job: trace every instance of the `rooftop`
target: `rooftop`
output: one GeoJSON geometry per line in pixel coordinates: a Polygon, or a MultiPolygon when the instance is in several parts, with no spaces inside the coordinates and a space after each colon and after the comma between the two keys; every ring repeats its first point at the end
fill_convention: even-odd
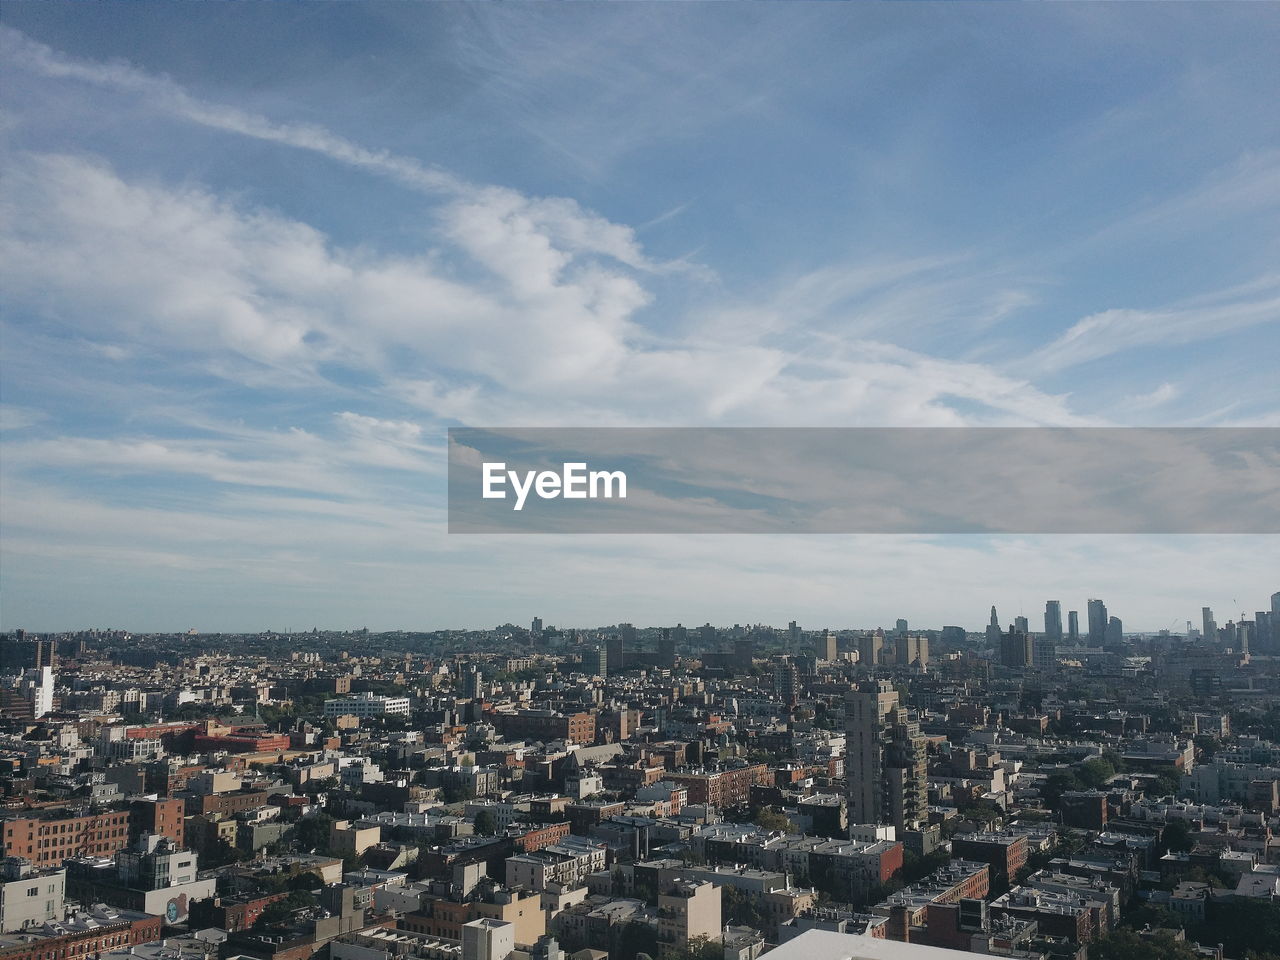
{"type": "Polygon", "coordinates": [[[844,934],[819,930],[810,930],[771,950],[768,955],[773,960],[977,960],[986,956],[972,952],[940,948],[851,934],[844,934]]]}

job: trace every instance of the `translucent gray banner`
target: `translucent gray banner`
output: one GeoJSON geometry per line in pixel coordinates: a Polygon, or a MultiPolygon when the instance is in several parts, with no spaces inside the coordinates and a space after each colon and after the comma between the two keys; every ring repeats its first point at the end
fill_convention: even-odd
{"type": "Polygon", "coordinates": [[[456,428],[449,431],[449,532],[459,533],[1280,533],[1280,428],[456,428]]]}

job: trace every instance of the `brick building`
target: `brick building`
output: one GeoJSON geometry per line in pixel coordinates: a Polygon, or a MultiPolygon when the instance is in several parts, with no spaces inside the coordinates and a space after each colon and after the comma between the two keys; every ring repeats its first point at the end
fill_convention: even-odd
{"type": "Polygon", "coordinates": [[[560,842],[570,835],[570,826],[568,821],[564,822],[533,826],[523,824],[514,826],[512,838],[517,848],[523,852],[532,852],[560,842]],[[516,834],[516,830],[522,831],[516,834]]]}
{"type": "Polygon", "coordinates": [[[233,816],[238,813],[259,808],[267,804],[268,792],[255,790],[243,791],[238,790],[222,793],[185,797],[186,814],[190,816],[218,814],[233,816]]]}
{"type": "Polygon", "coordinates": [[[63,932],[52,935],[33,933],[0,935],[0,960],[61,960],[90,957],[113,950],[122,950],[161,939],[164,919],[160,917],[98,905],[91,910],[80,912],[50,927],[63,932]]]}
{"type": "Polygon", "coordinates": [[[1029,853],[1027,838],[1024,834],[999,832],[995,833],[979,833],[955,836],[952,841],[953,855],[958,858],[984,862],[990,865],[992,884],[1008,886],[1015,879],[1018,871],[1026,864],[1029,853]]]}
{"type": "Polygon", "coordinates": [[[592,744],[596,742],[596,716],[588,712],[565,714],[550,710],[526,709],[508,713],[499,714],[493,719],[505,738],[541,741],[562,740],[582,744],[592,744]]]}
{"type": "Polygon", "coordinates": [[[151,833],[167,837],[180,847],[184,841],[183,802],[174,798],[145,798],[129,802],[126,806],[94,813],[80,813],[64,809],[49,810],[41,813],[16,816],[3,820],[0,839],[5,857],[22,857],[38,868],[60,865],[67,858],[81,856],[110,857],[131,844],[143,833],[151,833]]]}
{"type": "Polygon", "coordinates": [[[664,777],[688,790],[688,803],[692,805],[708,804],[721,808],[745,804],[750,801],[751,787],[755,785],[768,785],[773,781],[767,765],[760,763],[714,772],[670,772],[664,777]]]}

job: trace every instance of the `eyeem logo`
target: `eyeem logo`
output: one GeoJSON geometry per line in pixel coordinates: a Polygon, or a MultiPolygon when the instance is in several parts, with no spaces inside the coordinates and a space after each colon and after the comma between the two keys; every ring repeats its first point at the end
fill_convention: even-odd
{"type": "Polygon", "coordinates": [[[485,462],[482,466],[482,497],[486,499],[507,499],[507,482],[515,493],[514,511],[521,511],[531,490],[541,499],[626,499],[626,474],[622,471],[588,471],[585,462],[566,462],[559,473],[551,470],[520,472],[506,469],[506,462],[485,462]]]}

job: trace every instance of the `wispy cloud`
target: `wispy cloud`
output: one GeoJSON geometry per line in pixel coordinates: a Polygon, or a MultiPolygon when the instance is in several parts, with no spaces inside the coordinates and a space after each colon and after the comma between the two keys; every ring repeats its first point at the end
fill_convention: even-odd
{"type": "Polygon", "coordinates": [[[1056,339],[1030,356],[1027,362],[1029,368],[1040,373],[1061,370],[1127,350],[1143,347],[1170,347],[1223,336],[1249,327],[1280,322],[1280,277],[1270,276],[1248,286],[1256,295],[1241,298],[1234,290],[1221,295],[1163,309],[1111,309],[1082,318],[1056,339]]]}
{"type": "MultiPolygon", "coordinates": [[[[82,60],[0,27],[0,58],[31,92],[84,101],[122,124],[119,139],[59,123],[17,97],[7,97],[0,272],[6,291],[6,446],[3,461],[7,618],[69,579],[98,613],[155,603],[155,624],[193,604],[217,618],[231,589],[251,621],[293,603],[329,622],[522,619],[532,604],[552,619],[629,616],[640,621],[774,618],[778,597],[835,623],[855,581],[872,618],[896,616],[902,569],[923,570],[934,596],[971,597],[999,582],[1088,593],[1108,577],[1129,574],[1131,589],[1176,605],[1189,595],[1185,572],[1204,547],[1053,546],[1023,540],[977,545],[877,540],[729,545],[713,538],[645,543],[458,544],[442,535],[441,446],[444,425],[957,425],[1093,423],[1088,360],[1166,343],[1193,344],[1226,331],[1260,330],[1272,320],[1280,287],[1273,278],[1166,306],[1152,294],[1114,289],[1082,309],[1055,268],[1079,249],[1001,250],[990,222],[966,221],[983,204],[1000,213],[1003,194],[973,179],[973,169],[1005,171],[1000,125],[974,104],[898,86],[917,64],[894,30],[868,37],[851,66],[845,51],[789,91],[749,83],[779,38],[766,28],[729,47],[716,32],[654,45],[622,29],[578,35],[580,58],[565,55],[558,28],[521,9],[449,53],[510,111],[451,116],[452,132],[498,128],[518,146],[516,161],[456,162],[450,143],[446,169],[409,155],[438,131],[424,120],[414,136],[386,135],[296,88],[275,98],[225,82],[187,87],[147,69],[143,42],[133,63],[82,60]],[[320,204],[355,184],[384,204],[395,240],[378,247],[362,221],[320,204]],[[958,203],[881,237],[918,194],[923,205],[954,159],[958,203]],[[689,177],[664,193],[636,173],[684,143],[689,177]],[[862,106],[891,88],[923,109],[846,113],[829,91],[848,87],[862,106]],[[240,161],[218,168],[164,162],[183,137],[240,161]],[[315,180],[281,185],[256,164],[263,156],[295,163],[302,153],[315,180]],[[505,587],[463,617],[460,597],[497,578],[505,587]],[[706,129],[736,122],[736,141],[704,156],[706,129]],[[752,127],[798,138],[763,159],[752,127]],[[572,160],[537,170],[519,151],[544,147],[572,160]],[[839,127],[857,131],[813,150],[801,134],[839,127]],[[670,260],[655,249],[705,249],[710,266],[670,260]],[[954,116],[992,143],[946,141],[954,116]],[[568,581],[588,596],[554,610],[568,581]],[[814,186],[797,208],[780,184],[814,186]],[[1074,395],[1043,384],[1068,369],[1074,395]],[[138,590],[110,591],[122,567],[138,590]],[[148,142],[158,123],[172,140],[148,142]],[[533,18],[534,35],[512,27],[533,18]]],[[[1177,195],[1162,188],[1114,213],[1114,231],[1091,234],[1103,245],[1241,214],[1275,197],[1274,156],[1260,149],[1177,195]]],[[[1180,372],[1119,386],[1121,391],[1170,382],[1110,408],[1117,416],[1267,418],[1266,401],[1215,400],[1212,410],[1193,410],[1180,372]]],[[[1205,576],[1226,590],[1225,561],[1205,576]]],[[[1099,134],[1120,158],[1134,147],[1099,134]]]]}
{"type": "Polygon", "coordinates": [[[548,244],[561,244],[570,252],[607,256],[636,269],[663,269],[643,256],[632,230],[589,212],[571,198],[532,198],[507,188],[474,185],[454,175],[388,151],[369,149],[316,124],[278,123],[256,113],[194,97],[168,78],[151,75],[124,62],[102,63],[73,59],[8,27],[0,26],[0,55],[14,65],[50,79],[77,81],[138,96],[151,108],[207,128],[315,153],[334,161],[384,177],[430,196],[455,199],[476,218],[487,213],[497,218],[489,227],[500,233],[504,226],[542,235],[548,244]]]}
{"type": "Polygon", "coordinates": [[[1125,405],[1128,409],[1137,411],[1154,409],[1168,403],[1180,395],[1181,391],[1179,387],[1169,382],[1164,382],[1149,392],[1131,395],[1125,398],[1125,405]]]}

